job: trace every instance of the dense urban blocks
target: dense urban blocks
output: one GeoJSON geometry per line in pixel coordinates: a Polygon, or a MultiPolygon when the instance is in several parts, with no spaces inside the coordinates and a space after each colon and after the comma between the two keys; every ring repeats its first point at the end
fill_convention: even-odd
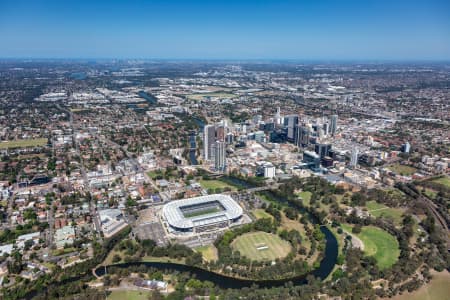
{"type": "Polygon", "coordinates": [[[291,246],[288,242],[283,240],[277,235],[269,233],[263,232],[250,232],[252,233],[247,233],[236,238],[231,244],[232,249],[235,251],[239,251],[241,255],[246,257],[252,260],[261,261],[272,261],[278,258],[279,259],[286,257],[291,250],[291,246]]]}

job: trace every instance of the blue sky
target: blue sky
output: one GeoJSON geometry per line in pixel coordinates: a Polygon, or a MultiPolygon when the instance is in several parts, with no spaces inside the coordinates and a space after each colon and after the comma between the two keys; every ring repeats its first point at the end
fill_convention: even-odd
{"type": "Polygon", "coordinates": [[[0,57],[77,58],[134,58],[221,59],[277,59],[328,60],[450,60],[450,0],[403,1],[399,0],[352,0],[329,1],[325,0],[269,1],[237,1],[233,0],[223,1],[141,1],[129,0],[89,1],[77,0],[40,1],[0,0],[0,57]]]}

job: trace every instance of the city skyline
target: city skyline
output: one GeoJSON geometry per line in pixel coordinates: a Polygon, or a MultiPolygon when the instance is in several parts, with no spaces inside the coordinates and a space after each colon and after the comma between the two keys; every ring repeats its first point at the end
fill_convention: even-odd
{"type": "Polygon", "coordinates": [[[445,1],[430,1],[363,1],[323,1],[316,3],[285,1],[247,1],[243,3],[236,1],[189,1],[152,2],[130,1],[123,3],[116,1],[75,2],[41,1],[0,1],[0,58],[98,58],[177,59],[294,60],[325,60],[338,61],[342,60],[399,61],[450,60],[450,4],[445,1]]]}

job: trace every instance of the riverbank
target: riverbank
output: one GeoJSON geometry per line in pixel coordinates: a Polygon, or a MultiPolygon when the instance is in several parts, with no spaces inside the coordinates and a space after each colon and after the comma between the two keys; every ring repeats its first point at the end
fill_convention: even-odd
{"type": "Polygon", "coordinates": [[[322,280],[326,279],[334,268],[337,259],[338,249],[338,243],[332,232],[327,228],[322,225],[321,230],[325,236],[326,242],[325,253],[324,257],[321,261],[319,267],[306,274],[290,278],[274,280],[256,280],[237,278],[228,276],[204,269],[200,267],[186,265],[181,263],[177,263],[158,261],[146,261],[123,263],[114,264],[107,266],[99,266],[94,271],[96,277],[101,277],[107,273],[109,268],[113,267],[122,268],[128,268],[142,265],[164,271],[169,271],[188,272],[195,276],[199,281],[210,281],[220,288],[227,289],[238,289],[246,287],[250,287],[255,284],[264,288],[268,288],[284,286],[286,283],[291,282],[295,285],[301,285],[306,284],[306,276],[312,275],[322,280]]]}

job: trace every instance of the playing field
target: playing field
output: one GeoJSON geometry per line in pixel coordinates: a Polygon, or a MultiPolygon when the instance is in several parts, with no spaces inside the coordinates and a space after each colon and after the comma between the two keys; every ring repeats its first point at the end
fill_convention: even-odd
{"type": "Polygon", "coordinates": [[[40,138],[36,139],[27,139],[10,141],[0,142],[0,149],[24,148],[42,146],[46,145],[48,141],[46,138],[40,138]]]}
{"type": "Polygon", "coordinates": [[[254,260],[261,261],[265,260],[271,261],[277,258],[284,258],[289,253],[291,249],[291,245],[286,241],[282,240],[279,236],[272,234],[264,232],[251,232],[238,237],[231,243],[232,250],[239,251],[241,255],[254,260]]]}
{"type": "Polygon", "coordinates": [[[224,182],[219,180],[200,180],[199,182],[202,187],[203,188],[207,190],[210,189],[216,190],[215,189],[219,188],[223,189],[227,187],[231,189],[232,190],[236,190],[236,187],[235,187],[224,182]]]}
{"type": "Polygon", "coordinates": [[[218,212],[223,211],[223,210],[217,207],[213,207],[207,209],[199,210],[191,212],[183,213],[183,216],[186,218],[191,218],[208,214],[210,214],[218,212]]]}
{"type": "MultiPolygon", "coordinates": [[[[397,239],[393,236],[387,232],[377,227],[371,226],[363,226],[361,233],[355,235],[362,241],[364,245],[364,253],[368,256],[372,256],[376,259],[378,267],[382,270],[391,266],[396,262],[398,258],[400,253],[399,246],[397,239]]],[[[343,224],[342,228],[343,227],[346,231],[351,232],[351,226],[343,224]]]]}

